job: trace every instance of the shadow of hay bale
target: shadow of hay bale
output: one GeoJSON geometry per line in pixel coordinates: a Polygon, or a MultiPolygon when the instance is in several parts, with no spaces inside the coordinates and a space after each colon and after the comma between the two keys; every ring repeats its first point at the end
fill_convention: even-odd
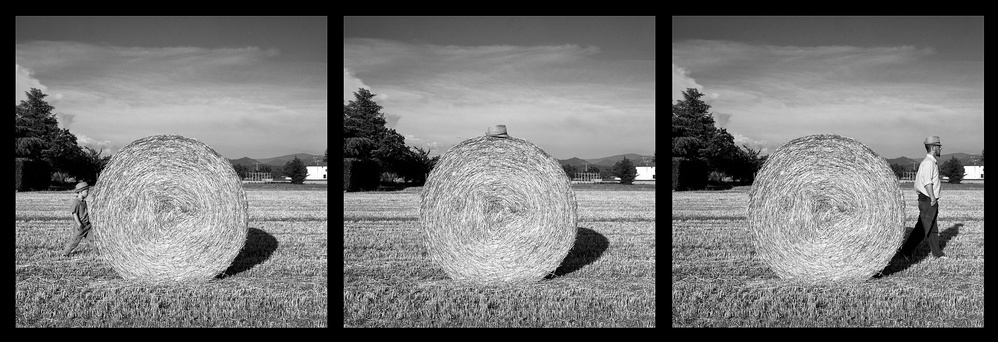
{"type": "MultiPolygon", "coordinates": [[[[900,250],[898,250],[890,262],[880,273],[872,277],[876,279],[906,270],[913,265],[918,263],[930,256],[931,252],[926,239],[924,239],[915,250],[910,261],[904,259],[900,254],[900,250]]],[[[955,223],[954,225],[944,230],[939,233],[939,241],[940,249],[946,254],[946,246],[948,242],[959,234],[959,229],[965,224],[959,223],[955,223]]],[[[909,238],[911,233],[914,229],[914,226],[910,227],[906,227],[905,242],[909,238]]]]}
{"type": "Polygon", "coordinates": [[[250,269],[256,265],[266,261],[273,253],[277,249],[278,243],[275,237],[260,229],[256,228],[250,227],[247,233],[246,243],[233,261],[229,268],[217,276],[216,279],[223,279],[250,269]]]}
{"type": "Polygon", "coordinates": [[[561,264],[554,273],[547,276],[543,279],[550,279],[574,272],[596,261],[608,247],[609,243],[606,237],[595,231],[587,228],[579,227],[574,245],[561,264]]]}

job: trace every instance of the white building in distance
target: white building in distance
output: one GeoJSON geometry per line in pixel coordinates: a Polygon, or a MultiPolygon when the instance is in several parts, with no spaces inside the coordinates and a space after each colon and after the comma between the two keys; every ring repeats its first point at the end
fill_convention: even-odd
{"type": "Polygon", "coordinates": [[[305,180],[311,180],[324,181],[328,180],[327,175],[327,166],[306,166],[307,170],[307,175],[305,180]]]}
{"type": "Polygon", "coordinates": [[[649,167],[645,166],[636,166],[637,175],[635,179],[637,181],[655,181],[655,167],[653,166],[649,167]]]}

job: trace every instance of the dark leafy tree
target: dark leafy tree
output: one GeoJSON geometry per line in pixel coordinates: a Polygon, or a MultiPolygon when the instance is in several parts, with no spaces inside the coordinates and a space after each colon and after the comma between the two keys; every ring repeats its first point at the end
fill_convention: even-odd
{"type": "Polygon", "coordinates": [[[240,179],[244,179],[247,177],[247,173],[251,171],[249,169],[247,166],[240,164],[234,164],[232,165],[234,170],[237,174],[240,179]]]}
{"type": "Polygon", "coordinates": [[[92,185],[96,183],[102,170],[106,167],[112,156],[100,156],[103,152],[103,147],[99,150],[86,146],[83,151],[77,164],[80,168],[77,174],[79,179],[87,182],[92,185]]]}
{"type": "Polygon", "coordinates": [[[893,172],[898,179],[902,178],[906,169],[904,166],[895,163],[891,163],[890,166],[893,172]]]}
{"type": "Polygon", "coordinates": [[[344,105],[344,158],[352,158],[376,161],[381,170],[395,174],[411,182],[422,184],[425,180],[426,175],[435,163],[436,158],[428,158],[429,151],[417,148],[413,149],[406,145],[404,137],[394,129],[387,128],[382,107],[373,100],[376,95],[365,89],[361,88],[354,93],[355,99],[344,105]]]}
{"type": "Polygon", "coordinates": [[[613,169],[613,175],[620,178],[620,184],[632,184],[637,174],[636,169],[632,162],[625,157],[625,158],[618,162],[614,164],[613,169]]]}
{"type": "Polygon", "coordinates": [[[562,164],[562,167],[565,172],[567,177],[571,180],[579,170],[573,165],[566,164],[562,164]]]}
{"type": "Polygon", "coordinates": [[[34,87],[30,91],[26,91],[27,99],[16,105],[15,132],[15,157],[42,160],[43,152],[51,147],[50,141],[59,129],[57,120],[53,111],[54,107],[48,104],[44,99],[47,95],[34,87]]]}
{"type": "Polygon", "coordinates": [[[307,169],[304,163],[297,156],[294,159],[287,162],[284,166],[284,174],[288,176],[291,180],[289,181],[293,184],[302,184],[307,176],[307,169]]]}
{"type": "Polygon", "coordinates": [[[961,162],[954,156],[942,164],[939,169],[940,176],[944,176],[949,178],[948,182],[954,184],[959,184],[962,180],[964,176],[965,170],[961,162]]]}

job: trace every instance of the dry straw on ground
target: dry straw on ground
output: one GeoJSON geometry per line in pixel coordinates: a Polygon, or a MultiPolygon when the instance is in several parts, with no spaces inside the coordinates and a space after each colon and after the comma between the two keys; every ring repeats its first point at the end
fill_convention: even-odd
{"type": "Polygon", "coordinates": [[[904,236],[904,203],[897,179],[886,161],[869,148],[854,139],[835,135],[813,135],[792,140],[770,155],[756,177],[751,190],[748,210],[750,226],[758,256],[781,278],[808,281],[859,281],[868,279],[886,266],[902,243],[904,236]]]}
{"type": "Polygon", "coordinates": [[[420,211],[420,218],[429,255],[452,279],[475,282],[489,282],[538,281],[558,267],[574,244],[576,236],[577,204],[567,176],[556,160],[528,141],[503,134],[492,134],[466,140],[447,151],[432,170],[423,189],[420,211]]]}
{"type": "Polygon", "coordinates": [[[93,188],[89,207],[95,242],[100,254],[125,279],[144,281],[207,281],[227,269],[245,243],[248,220],[246,196],[240,180],[229,161],[201,142],[176,135],[158,135],[137,140],[125,146],[112,157],[93,188]]]}

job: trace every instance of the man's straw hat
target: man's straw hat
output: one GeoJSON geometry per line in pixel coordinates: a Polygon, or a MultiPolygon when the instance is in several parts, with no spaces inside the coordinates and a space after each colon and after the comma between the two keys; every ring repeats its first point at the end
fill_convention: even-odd
{"type": "Polygon", "coordinates": [[[934,145],[941,146],[941,144],[939,136],[930,136],[925,139],[924,144],[927,145],[934,145]]]}

